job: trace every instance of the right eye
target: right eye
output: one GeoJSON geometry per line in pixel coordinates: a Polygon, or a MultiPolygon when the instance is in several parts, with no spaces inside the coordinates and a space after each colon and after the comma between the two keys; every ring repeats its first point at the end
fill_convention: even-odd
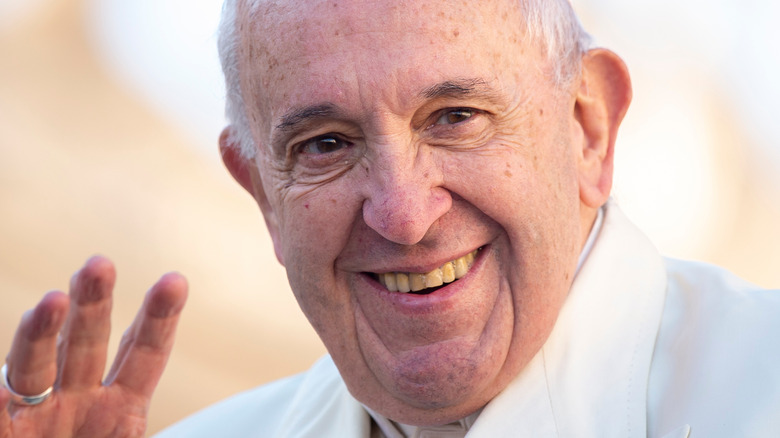
{"type": "Polygon", "coordinates": [[[298,150],[301,154],[316,155],[320,155],[332,153],[346,148],[352,145],[351,143],[333,134],[325,134],[305,141],[301,143],[298,150]]]}

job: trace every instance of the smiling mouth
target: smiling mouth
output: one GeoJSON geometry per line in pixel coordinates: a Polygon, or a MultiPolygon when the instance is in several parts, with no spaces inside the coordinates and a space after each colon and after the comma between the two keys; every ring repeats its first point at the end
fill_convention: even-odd
{"type": "Polygon", "coordinates": [[[440,267],[426,273],[394,272],[371,275],[390,292],[426,294],[433,292],[439,287],[453,282],[461,278],[466,275],[473,264],[477,254],[482,248],[480,248],[457,259],[446,263],[440,267]]]}

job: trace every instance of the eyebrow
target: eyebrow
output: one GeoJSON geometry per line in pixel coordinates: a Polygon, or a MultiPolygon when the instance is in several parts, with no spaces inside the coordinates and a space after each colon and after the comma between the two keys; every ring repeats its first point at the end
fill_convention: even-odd
{"type": "Polygon", "coordinates": [[[422,91],[421,96],[427,99],[432,99],[450,97],[465,97],[478,95],[493,96],[494,92],[484,79],[477,78],[471,79],[449,80],[432,86],[422,91]]]}
{"type": "Polygon", "coordinates": [[[322,103],[294,109],[282,116],[280,123],[275,128],[282,131],[291,131],[296,127],[312,120],[317,119],[332,117],[338,112],[332,103],[322,103]]]}

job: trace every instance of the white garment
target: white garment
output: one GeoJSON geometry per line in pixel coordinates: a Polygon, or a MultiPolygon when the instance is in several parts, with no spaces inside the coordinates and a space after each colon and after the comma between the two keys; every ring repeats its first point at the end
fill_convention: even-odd
{"type": "MultiPolygon", "coordinates": [[[[780,437],[780,291],[761,290],[714,266],[664,259],[614,205],[609,204],[604,215],[602,230],[573,285],[548,341],[514,381],[484,408],[466,436],[470,438],[518,437],[639,437],[689,438],[780,437]]],[[[306,373],[245,392],[213,406],[169,428],[157,437],[203,437],[368,438],[371,420],[363,407],[349,394],[330,358],[325,356],[306,373]]]]}

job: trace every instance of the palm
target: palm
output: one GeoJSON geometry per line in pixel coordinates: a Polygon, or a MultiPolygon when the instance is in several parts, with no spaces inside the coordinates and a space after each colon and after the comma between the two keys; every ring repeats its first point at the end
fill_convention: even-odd
{"type": "Polygon", "coordinates": [[[146,402],[122,393],[114,388],[100,388],[87,393],[71,394],[55,394],[44,404],[33,409],[25,408],[16,410],[12,413],[9,428],[3,431],[2,437],[56,438],[61,437],[135,437],[143,435],[146,423],[146,402]]]}

